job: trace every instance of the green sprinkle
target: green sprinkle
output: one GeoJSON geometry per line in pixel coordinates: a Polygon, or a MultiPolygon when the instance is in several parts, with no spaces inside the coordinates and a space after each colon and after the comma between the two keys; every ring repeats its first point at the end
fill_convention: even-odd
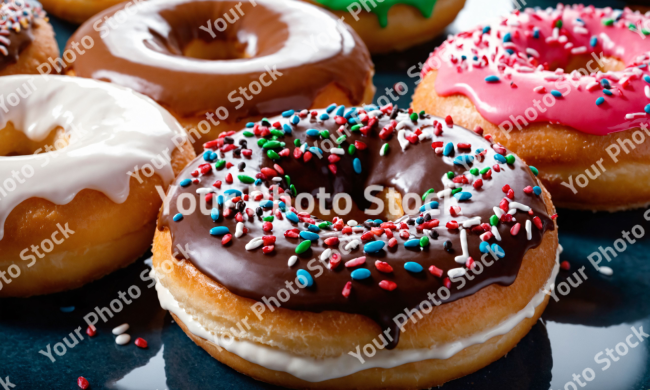
{"type": "Polygon", "coordinates": [[[297,247],[295,251],[296,254],[301,254],[310,248],[311,244],[311,240],[304,240],[306,241],[302,241],[297,247]]]}
{"type": "Polygon", "coordinates": [[[420,245],[421,247],[425,247],[429,245],[429,238],[426,236],[422,236],[420,240],[420,245]]]}
{"type": "Polygon", "coordinates": [[[260,147],[262,147],[269,141],[263,138],[259,138],[261,139],[258,139],[257,144],[260,147]]]}
{"type": "Polygon", "coordinates": [[[215,164],[215,168],[217,169],[221,169],[225,166],[226,162],[225,160],[218,160],[215,164]]]}
{"type": "Polygon", "coordinates": [[[610,18],[607,18],[602,20],[602,24],[606,26],[612,26],[614,24],[614,20],[610,18]]]}
{"type": "Polygon", "coordinates": [[[354,144],[350,144],[348,148],[348,153],[349,155],[353,155],[356,151],[356,148],[354,144]]]}
{"type": "Polygon", "coordinates": [[[301,145],[301,143],[299,139],[294,139],[294,144],[296,147],[300,147],[301,145]]]}
{"type": "Polygon", "coordinates": [[[285,175],[284,177],[287,184],[287,185],[291,185],[291,181],[289,175],[285,175]]]}
{"type": "Polygon", "coordinates": [[[452,190],[451,194],[453,195],[457,193],[462,191],[462,188],[456,188],[452,190]]]}
{"type": "Polygon", "coordinates": [[[535,176],[538,176],[539,172],[537,168],[533,166],[529,166],[529,167],[535,176]]]}
{"type": "Polygon", "coordinates": [[[650,30],[645,29],[641,29],[642,34],[648,36],[646,35],[650,35],[650,30]]]}
{"type": "Polygon", "coordinates": [[[481,171],[480,169],[480,174],[483,174],[481,175],[488,173],[486,172],[490,171],[491,168],[490,167],[487,167],[483,168],[481,171]]]}
{"type": "Polygon", "coordinates": [[[356,124],[351,127],[351,131],[354,132],[359,131],[361,129],[362,125],[358,124],[356,124]]]}
{"type": "Polygon", "coordinates": [[[280,159],[280,156],[276,152],[272,150],[268,150],[267,152],[267,156],[272,159],[275,160],[280,159]]]}
{"type": "Polygon", "coordinates": [[[410,116],[410,118],[413,122],[417,122],[418,118],[418,114],[414,112],[410,116]]]}
{"type": "Polygon", "coordinates": [[[506,163],[511,165],[515,163],[515,156],[511,154],[510,154],[506,156],[506,163]]]}
{"type": "Polygon", "coordinates": [[[327,222],[322,222],[317,225],[320,229],[324,229],[328,228],[330,224],[327,222]]]}
{"type": "Polygon", "coordinates": [[[432,188],[431,188],[425,192],[422,196],[422,201],[426,201],[425,200],[429,194],[434,193],[435,193],[435,190],[432,188]]]}
{"type": "Polygon", "coordinates": [[[629,30],[634,31],[636,30],[636,26],[634,24],[630,23],[628,26],[629,30]]]}
{"type": "Polygon", "coordinates": [[[297,191],[295,187],[295,185],[291,184],[290,187],[291,191],[294,197],[295,196],[297,195],[297,191]]]}
{"type": "Polygon", "coordinates": [[[347,136],[345,135],[341,135],[341,136],[337,138],[336,143],[339,144],[343,143],[347,138],[347,136]]]}
{"type": "Polygon", "coordinates": [[[322,130],[320,133],[321,137],[324,138],[329,138],[330,136],[330,134],[328,130],[322,130]]]}
{"type": "Polygon", "coordinates": [[[558,28],[562,28],[563,24],[563,21],[562,20],[558,20],[556,23],[556,27],[558,28]]]}
{"type": "Polygon", "coordinates": [[[389,145],[390,144],[386,143],[384,144],[383,144],[380,150],[380,156],[384,156],[388,153],[389,149],[389,145]]]}
{"type": "Polygon", "coordinates": [[[274,135],[271,137],[272,142],[273,141],[277,141],[278,137],[274,135]]]}
{"type": "Polygon", "coordinates": [[[254,133],[249,131],[244,131],[243,134],[245,137],[253,137],[254,135],[254,133]]]}
{"type": "Polygon", "coordinates": [[[275,137],[280,137],[284,136],[284,132],[274,129],[270,131],[272,135],[277,136],[275,137]]]}
{"type": "Polygon", "coordinates": [[[263,219],[263,221],[268,222],[273,222],[274,220],[274,216],[272,215],[268,215],[270,216],[265,216],[263,219]]]}
{"type": "Polygon", "coordinates": [[[450,171],[446,173],[446,175],[448,179],[453,179],[455,176],[454,172],[450,171]]]}
{"type": "Polygon", "coordinates": [[[497,226],[499,222],[499,217],[495,216],[497,215],[492,215],[490,218],[490,225],[493,226],[497,226]]]}
{"type": "Polygon", "coordinates": [[[238,175],[238,178],[242,183],[251,184],[255,182],[255,179],[249,176],[245,175],[238,175]]]}
{"type": "Polygon", "coordinates": [[[479,174],[479,172],[478,168],[472,168],[471,170],[470,168],[470,173],[475,176],[478,176],[479,174]]]}
{"type": "Polygon", "coordinates": [[[264,126],[271,126],[271,124],[269,120],[267,119],[269,118],[264,118],[261,120],[261,124],[264,126]]]}
{"type": "Polygon", "coordinates": [[[421,117],[425,115],[425,111],[423,110],[422,109],[419,113],[419,114],[421,117]]]}
{"type": "Polygon", "coordinates": [[[281,147],[281,146],[280,142],[276,141],[269,141],[265,143],[262,145],[263,149],[270,149],[277,148],[281,147]]]}

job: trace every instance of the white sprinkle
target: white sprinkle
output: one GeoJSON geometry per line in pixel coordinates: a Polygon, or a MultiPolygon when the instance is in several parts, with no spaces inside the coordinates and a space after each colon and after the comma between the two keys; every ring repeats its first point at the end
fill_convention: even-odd
{"type": "Polygon", "coordinates": [[[564,48],[565,50],[569,50],[569,49],[573,48],[574,44],[571,42],[569,42],[565,44],[564,48]]]}
{"type": "Polygon", "coordinates": [[[481,217],[477,216],[463,222],[462,226],[466,228],[469,228],[473,226],[478,225],[481,223],[481,217]]]}
{"type": "Polygon", "coordinates": [[[587,47],[583,46],[575,48],[574,47],[571,51],[571,53],[575,55],[576,54],[583,54],[587,52],[587,47]]]}
{"type": "Polygon", "coordinates": [[[331,148],[330,151],[332,154],[343,155],[345,153],[343,149],[341,148],[331,148]]]}
{"type": "Polygon", "coordinates": [[[532,224],[531,220],[526,220],[526,224],[525,225],[527,236],[527,240],[531,240],[532,238],[532,224]]]}
{"type": "Polygon", "coordinates": [[[498,230],[496,226],[492,226],[491,229],[492,234],[493,234],[497,241],[501,241],[501,237],[498,230]]]}
{"type": "Polygon", "coordinates": [[[515,202],[514,201],[509,203],[509,209],[516,209],[520,210],[524,212],[528,212],[530,209],[530,207],[517,202],[515,202]]]}
{"type": "Polygon", "coordinates": [[[282,180],[282,178],[278,176],[275,177],[274,178],[273,176],[272,181],[277,182],[281,182],[282,180]]]}
{"type": "Polygon", "coordinates": [[[398,133],[398,140],[403,151],[405,151],[408,147],[410,143],[405,137],[405,130],[400,130],[398,133]]]}
{"type": "Polygon", "coordinates": [[[504,213],[504,211],[500,208],[494,205],[493,210],[495,214],[498,218],[502,218],[501,217],[504,213]]]}
{"type": "Polygon", "coordinates": [[[543,86],[538,86],[534,88],[533,91],[537,93],[545,93],[546,91],[545,87],[543,86]]]}
{"type": "Polygon", "coordinates": [[[329,238],[330,237],[339,236],[340,233],[336,232],[332,232],[330,233],[325,233],[320,235],[321,239],[329,238]]]}
{"type": "Polygon", "coordinates": [[[481,242],[482,241],[487,241],[492,236],[490,232],[486,232],[480,235],[481,242]]]}
{"type": "Polygon", "coordinates": [[[562,77],[558,75],[549,75],[544,77],[544,80],[549,81],[556,81],[561,79],[562,77]]]}
{"type": "Polygon", "coordinates": [[[404,127],[408,127],[408,123],[409,124],[407,120],[402,120],[404,121],[399,122],[396,127],[396,130],[400,130],[406,128],[404,127]]]}
{"type": "Polygon", "coordinates": [[[384,113],[380,110],[373,110],[368,113],[368,116],[372,117],[376,117],[381,115],[384,113]]]}
{"type": "Polygon", "coordinates": [[[254,238],[246,244],[245,249],[250,251],[255,249],[258,248],[263,245],[263,240],[261,237],[258,237],[254,238]]]}
{"type": "Polygon", "coordinates": [[[577,34],[588,35],[589,33],[589,32],[586,28],[582,27],[576,26],[573,31],[577,34]]]}
{"type": "Polygon", "coordinates": [[[586,85],[586,89],[590,91],[591,91],[600,85],[599,83],[594,81],[586,85]]]}
{"type": "Polygon", "coordinates": [[[438,192],[437,195],[438,199],[443,200],[451,196],[451,189],[448,189],[448,188],[438,192]]]}
{"type": "Polygon", "coordinates": [[[346,243],[345,249],[349,251],[349,250],[354,249],[356,249],[360,243],[360,241],[356,239],[354,239],[347,244],[346,243]]]}
{"type": "Polygon", "coordinates": [[[526,53],[536,58],[538,58],[540,55],[538,51],[532,48],[527,48],[526,51],[526,53]]]}
{"type": "Polygon", "coordinates": [[[244,226],[243,222],[238,222],[236,225],[235,237],[237,238],[241,237],[244,233],[243,232],[244,226]]]}
{"type": "Polygon", "coordinates": [[[196,193],[201,194],[213,193],[217,192],[215,188],[198,188],[196,191],[196,193]]]}
{"type": "Polygon", "coordinates": [[[128,323],[125,323],[117,327],[115,327],[112,331],[112,333],[115,335],[120,335],[126,332],[129,328],[130,327],[128,323]]]}
{"type": "Polygon", "coordinates": [[[455,268],[447,271],[447,273],[448,277],[453,279],[454,278],[463,276],[466,274],[466,270],[463,268],[455,268]]]}
{"type": "MultiPolygon", "coordinates": [[[[516,214],[517,210],[515,209],[510,209],[508,212],[508,214],[512,215],[516,214]]],[[[513,219],[514,221],[514,218],[513,219]]]]}
{"type": "Polygon", "coordinates": [[[300,148],[300,150],[304,153],[306,150],[308,146],[306,142],[302,144],[300,148]]]}
{"type": "Polygon", "coordinates": [[[290,257],[288,261],[288,266],[291,267],[297,263],[298,259],[299,258],[295,255],[294,255],[290,257]]]}
{"type": "Polygon", "coordinates": [[[116,344],[121,345],[125,345],[129,343],[131,338],[129,334],[122,334],[118,336],[117,336],[115,340],[116,344]]]}
{"type": "Polygon", "coordinates": [[[633,113],[627,114],[625,118],[629,120],[638,118],[647,116],[645,112],[642,113],[633,113]]]}
{"type": "Polygon", "coordinates": [[[347,225],[353,227],[358,225],[358,222],[355,220],[349,220],[347,223],[347,225]]]}
{"type": "Polygon", "coordinates": [[[645,86],[644,90],[646,97],[650,99],[650,86],[645,86]]]}
{"type": "Polygon", "coordinates": [[[468,253],[467,235],[467,231],[463,228],[460,232],[460,236],[462,252],[462,255],[458,256],[455,257],[455,262],[459,263],[460,264],[464,264],[467,260],[469,258],[468,253]]]}
{"type": "Polygon", "coordinates": [[[321,261],[325,261],[329,259],[331,257],[332,251],[330,248],[328,248],[321,254],[320,259],[321,261]]]}
{"type": "Polygon", "coordinates": [[[609,276],[613,275],[613,271],[610,267],[606,266],[600,266],[598,269],[599,272],[604,275],[609,276]]]}

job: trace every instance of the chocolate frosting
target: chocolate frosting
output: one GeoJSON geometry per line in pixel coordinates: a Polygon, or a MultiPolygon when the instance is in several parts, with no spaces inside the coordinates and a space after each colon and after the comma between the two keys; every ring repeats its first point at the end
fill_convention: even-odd
{"type": "Polygon", "coordinates": [[[190,116],[225,107],[233,120],[258,115],[272,116],[290,108],[309,108],[322,89],[334,82],[346,92],[353,103],[361,104],[373,67],[368,50],[353,30],[326,11],[307,3],[279,0],[263,0],[252,2],[213,0],[162,0],[139,3],[127,12],[123,4],[112,7],[90,19],[78,29],[69,42],[78,42],[85,36],[91,37],[95,43],[91,55],[79,56],[73,66],[76,75],[117,83],[149,96],[178,115],[190,116]],[[240,54],[248,58],[208,60],[184,56],[185,48],[197,39],[206,43],[222,42],[228,49],[245,48],[240,54]],[[223,32],[218,31],[213,22],[220,19],[219,28],[227,26],[223,32]],[[256,84],[252,93],[249,87],[252,82],[256,84]],[[260,83],[271,83],[258,90],[260,83]],[[248,88],[245,93],[240,92],[240,88],[248,88]]]}
{"type": "Polygon", "coordinates": [[[34,17],[43,18],[45,14],[39,6],[34,6],[28,2],[2,2],[0,8],[0,71],[9,65],[17,62],[20,54],[25,48],[31,44],[34,39],[32,28],[34,21],[34,17]]]}
{"type": "MultiPolygon", "coordinates": [[[[457,126],[436,125],[444,131],[441,136],[433,135],[434,123],[443,119],[422,114],[414,121],[405,113],[385,108],[374,126],[365,126],[359,131],[353,131],[341,147],[345,152],[336,163],[336,175],[330,168],[329,154],[325,150],[321,159],[315,154],[309,162],[294,157],[294,139],[322,148],[321,139],[306,134],[309,129],[328,130],[334,140],[338,137],[336,119],[318,120],[324,111],[301,118],[297,125],[290,124],[293,133],[279,138],[291,152],[275,161],[257,143],[259,138],[240,132],[212,143],[223,150],[231,149],[230,143],[240,147],[233,151],[217,151],[219,158],[234,164],[196,176],[200,165],[207,163],[204,157],[199,157],[178,176],[176,185],[189,183],[186,178],[197,182],[181,188],[170,198],[170,214],[161,214],[158,228],[170,230],[174,246],[187,246],[189,259],[198,269],[236,294],[259,301],[264,297],[277,297],[278,290],[285,287],[285,281],[295,281],[297,269],[306,269],[314,278],[314,284],[292,295],[282,308],[315,312],[330,310],[367,315],[385,329],[390,327],[393,340],[388,347],[396,347],[399,331],[392,320],[396,315],[417,307],[430,293],[436,293],[443,285],[448,270],[465,266],[454,261],[462,253],[460,229],[446,229],[447,222],[454,220],[461,223],[477,216],[486,224],[506,195],[502,189],[507,183],[514,191],[514,201],[530,206],[532,213],[517,211],[512,222],[500,222],[497,226],[502,240],[489,239],[488,244],[497,243],[506,254],[472,280],[459,290],[460,280],[452,281],[450,302],[472,294],[493,283],[508,285],[514,282],[526,250],[540,245],[544,231],[554,229],[554,223],[547,214],[543,196],[523,193],[524,187],[540,185],[529,168],[517,157],[513,164],[496,163],[494,146],[481,136],[457,126]],[[273,168],[277,163],[299,192],[316,194],[321,186],[330,194],[347,193],[362,210],[368,205],[363,193],[367,186],[376,185],[395,188],[398,192],[423,194],[431,188],[440,191],[455,184],[446,178],[449,171],[468,178],[470,184],[457,185],[472,195],[471,199],[457,202],[439,200],[442,213],[432,217],[440,221],[439,227],[431,229],[429,245],[413,249],[406,248],[398,230],[392,230],[398,244],[391,248],[387,245],[377,253],[364,253],[364,243],[350,253],[342,255],[342,263],[363,256],[367,257],[365,264],[348,269],[342,264],[332,271],[316,261],[308,270],[309,259],[318,259],[326,248],[336,248],[324,244],[323,236],[334,234],[342,241],[359,240],[362,233],[345,234],[333,229],[320,231],[321,239],[312,242],[310,249],[300,255],[297,263],[291,267],[286,264],[303,238],[286,238],[283,233],[290,229],[307,230],[304,222],[292,223],[283,212],[281,218],[274,218],[272,232],[264,232],[262,219],[257,216],[244,223],[249,232],[235,239],[236,220],[222,217],[216,222],[198,211],[175,223],[172,218],[179,212],[176,204],[179,196],[186,193],[200,201],[197,189],[210,187],[220,194],[229,189],[237,189],[246,194],[251,188],[238,180],[238,175],[259,176],[262,168],[273,168]],[[418,128],[431,138],[423,137],[402,151],[396,130],[386,141],[379,137],[380,130],[392,122],[407,135],[418,128]],[[273,234],[277,237],[271,254],[263,255],[261,247],[250,251],[244,248],[253,238],[273,234]],[[471,183],[480,177],[467,172],[471,168],[492,167],[492,178],[483,177],[483,186],[477,190],[471,183]],[[234,236],[229,244],[222,245],[220,236],[211,236],[209,232],[214,226],[226,226],[234,236]],[[457,156],[472,156],[481,148],[485,150],[483,158],[477,157],[469,167],[453,164],[457,156]],[[456,145],[448,157],[432,147],[431,140],[456,145]],[[366,280],[351,280],[351,271],[366,267],[372,275],[366,280]],[[539,216],[541,229],[532,224],[531,239],[526,238],[525,222],[539,216]],[[390,273],[379,272],[374,264],[376,260],[387,262],[394,270],[390,273]],[[425,270],[416,273],[405,270],[406,262],[418,262],[425,270]],[[398,287],[392,291],[384,290],[377,285],[382,280],[394,281],[398,287]],[[357,140],[368,146],[350,155],[347,149],[357,140]],[[462,215],[454,217],[447,212],[452,205],[460,206],[462,215]],[[443,270],[443,277],[434,276],[428,270],[432,264],[443,270]],[[521,231],[514,237],[509,231],[516,222],[521,223],[521,231]],[[347,282],[352,281],[350,297],[343,296],[342,291],[347,282]],[[243,148],[252,150],[252,157],[238,156],[243,148]],[[361,173],[355,173],[354,161],[357,157],[361,164],[361,173]],[[379,151],[385,142],[389,145],[389,152],[382,156],[379,151]],[[231,186],[225,182],[227,174],[233,174],[234,182],[231,186]],[[471,143],[471,149],[459,148],[458,143],[471,143]],[[212,186],[218,179],[223,182],[220,190],[212,186]],[[448,240],[452,245],[450,252],[442,248],[448,240]],[[320,276],[316,264],[324,268],[320,276]],[[247,145],[239,146],[244,139],[247,145]]],[[[481,259],[479,228],[467,228],[468,255],[477,261],[481,259]]],[[[418,239],[426,234],[417,222],[408,225],[411,237],[418,239]]],[[[262,180],[255,189],[267,193],[272,180],[262,180]]],[[[282,125],[293,121],[295,116],[291,118],[274,118],[268,121],[282,125]]],[[[250,197],[243,207],[256,210],[259,204],[250,197]]],[[[287,181],[283,178],[280,187],[290,192],[287,181]]],[[[384,234],[370,239],[389,242],[384,234]]],[[[251,130],[264,133],[269,129],[257,126],[251,130]]],[[[265,209],[261,217],[273,215],[273,210],[265,209]]],[[[361,110],[360,120],[372,121],[361,110]]],[[[372,223],[359,225],[365,233],[372,223]]],[[[347,222],[350,216],[340,216],[347,222]]],[[[379,217],[366,215],[373,220],[379,217]]]]}

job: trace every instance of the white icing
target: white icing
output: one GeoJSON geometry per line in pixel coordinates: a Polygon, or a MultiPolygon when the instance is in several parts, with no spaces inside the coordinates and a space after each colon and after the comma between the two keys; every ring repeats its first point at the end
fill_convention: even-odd
{"type": "MultiPolygon", "coordinates": [[[[201,337],[246,360],[272,370],[286,372],[300,379],[310,382],[318,382],[350,375],[363,370],[377,367],[390,368],[413,362],[431,359],[448,359],[460,351],[473,345],[484,343],[493,337],[506,334],[525,319],[533,317],[536,309],[554,287],[554,282],[559,269],[559,255],[562,248],[558,248],[556,263],[550,277],[545,285],[522,310],[514,314],[494,328],[479,332],[469,337],[430,348],[403,350],[379,350],[373,358],[363,356],[366,360],[363,365],[357,358],[347,354],[332,358],[318,359],[297,355],[249,341],[216,337],[182,308],[167,288],[157,281],[156,288],[162,308],[175,314],[187,327],[192,334],[201,337]]],[[[151,277],[156,277],[153,269],[151,277]]]]}
{"type": "Polygon", "coordinates": [[[6,157],[0,157],[0,183],[5,193],[0,193],[0,241],[4,235],[4,224],[11,211],[21,202],[34,197],[46,199],[58,205],[70,203],[77,193],[85,189],[93,189],[103,193],[116,203],[123,203],[128,198],[130,177],[127,173],[148,163],[162,178],[167,186],[175,177],[168,157],[172,153],[177,143],[185,143],[186,137],[181,127],[172,115],[150,99],[128,89],[100,81],[62,76],[40,76],[20,75],[15,76],[3,76],[0,85],[0,95],[6,98],[19,90],[25,92],[25,88],[34,92],[24,97],[14,106],[7,105],[7,112],[0,108],[0,130],[10,122],[32,141],[42,141],[58,126],[62,127],[69,136],[69,144],[60,149],[45,153],[6,157]],[[10,180],[13,172],[23,170],[27,165],[33,169],[33,175],[16,186],[15,190],[9,192],[5,183],[10,180]]]}

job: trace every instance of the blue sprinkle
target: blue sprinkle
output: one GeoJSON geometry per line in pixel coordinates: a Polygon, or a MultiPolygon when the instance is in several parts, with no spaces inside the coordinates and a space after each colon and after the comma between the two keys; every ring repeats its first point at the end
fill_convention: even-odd
{"type": "Polygon", "coordinates": [[[507,50],[506,48],[506,52],[511,55],[512,55],[516,52],[512,49],[508,48],[507,50]]]}
{"type": "Polygon", "coordinates": [[[503,37],[503,41],[504,43],[511,42],[512,40],[512,36],[510,32],[506,33],[503,37]]]}
{"type": "Polygon", "coordinates": [[[272,208],[273,206],[273,201],[271,200],[263,200],[258,204],[263,208],[272,208]]]}
{"type": "Polygon", "coordinates": [[[307,228],[311,231],[314,232],[318,233],[321,230],[318,226],[313,224],[309,224],[307,228]]]}
{"type": "Polygon", "coordinates": [[[463,192],[465,191],[454,194],[454,196],[457,200],[462,201],[470,199],[472,196],[473,195],[469,192],[463,192]]]}
{"type": "Polygon", "coordinates": [[[497,153],[494,157],[499,163],[505,163],[507,162],[506,158],[502,155],[497,153]]]}
{"type": "Polygon", "coordinates": [[[321,114],[319,118],[324,121],[324,120],[328,120],[330,118],[328,114],[324,113],[322,114],[321,114]]]}
{"type": "Polygon", "coordinates": [[[650,114],[650,104],[649,104],[645,106],[644,110],[645,112],[650,114]]]}
{"type": "Polygon", "coordinates": [[[500,80],[497,76],[493,75],[491,75],[485,78],[485,80],[486,82],[491,83],[495,83],[500,81],[500,80]]]}
{"type": "Polygon", "coordinates": [[[233,197],[242,196],[242,192],[236,189],[229,189],[224,191],[224,195],[233,195],[233,197]]]}
{"type": "Polygon", "coordinates": [[[281,211],[285,211],[286,207],[286,205],[283,201],[279,201],[279,203],[278,204],[281,211]]]}
{"type": "Polygon", "coordinates": [[[285,134],[290,135],[292,134],[292,130],[291,126],[285,123],[284,125],[283,123],[283,130],[285,134]]]}
{"type": "Polygon", "coordinates": [[[371,223],[375,221],[371,219],[368,219],[364,222],[371,223]]]}
{"type": "Polygon", "coordinates": [[[601,85],[604,87],[610,87],[610,83],[609,80],[605,79],[602,79],[601,81],[601,85]]]}
{"type": "MultiPolygon", "coordinates": [[[[414,262],[408,262],[404,264],[404,267],[407,271],[415,273],[418,273],[423,271],[423,267],[418,263],[414,262]]],[[[418,242],[418,246],[419,244],[419,240],[417,240],[418,242]]]]}
{"type": "Polygon", "coordinates": [[[407,248],[419,248],[420,246],[420,240],[418,239],[410,239],[405,242],[404,245],[407,248]]]}
{"type": "Polygon", "coordinates": [[[535,186],[533,187],[533,191],[537,196],[541,195],[542,191],[540,187],[539,186],[535,186]]]}
{"type": "Polygon", "coordinates": [[[482,241],[479,246],[480,252],[483,253],[487,253],[489,252],[488,247],[489,249],[489,243],[485,241],[482,241]]]}
{"type": "Polygon", "coordinates": [[[214,236],[229,234],[229,228],[226,226],[218,226],[211,229],[210,230],[210,234],[214,236]]]}
{"type": "Polygon", "coordinates": [[[330,104],[326,109],[326,112],[329,113],[331,113],[335,108],[336,110],[337,105],[334,103],[330,104]]]}
{"type": "Polygon", "coordinates": [[[246,124],[246,128],[251,128],[255,126],[255,123],[253,122],[249,122],[246,124]]]}
{"type": "Polygon", "coordinates": [[[455,165],[466,165],[471,164],[474,160],[474,156],[470,155],[460,155],[456,157],[455,157],[454,161],[453,161],[455,165]]]}
{"type": "Polygon", "coordinates": [[[296,273],[297,274],[297,278],[302,286],[310,287],[312,286],[314,282],[313,278],[310,274],[310,273],[303,269],[299,269],[296,273]]]}
{"type": "Polygon", "coordinates": [[[478,61],[479,57],[478,59],[478,56],[473,56],[473,58],[471,58],[475,61],[478,61]]]}
{"type": "Polygon", "coordinates": [[[454,149],[454,145],[452,142],[448,142],[444,147],[443,151],[443,155],[445,156],[449,156],[453,151],[454,149]]]}
{"type": "Polygon", "coordinates": [[[282,117],[287,118],[293,115],[294,115],[295,111],[293,110],[287,110],[282,113],[282,117]]]}
{"type": "Polygon", "coordinates": [[[590,44],[593,48],[594,47],[598,44],[598,38],[596,36],[592,36],[590,39],[590,44]]]}
{"type": "Polygon", "coordinates": [[[352,272],[351,275],[352,279],[357,280],[361,280],[369,278],[371,276],[371,272],[368,269],[364,268],[360,268],[362,269],[357,269],[352,272]]]}
{"type": "Polygon", "coordinates": [[[318,234],[308,231],[301,231],[300,233],[300,237],[306,240],[314,241],[318,241],[320,237],[318,234]]]}
{"type": "Polygon", "coordinates": [[[218,205],[221,206],[224,204],[224,199],[223,195],[218,195],[217,200],[218,205]]]}
{"type": "Polygon", "coordinates": [[[383,221],[379,219],[375,219],[373,222],[376,224],[380,224],[384,222],[383,221]]]}
{"type": "Polygon", "coordinates": [[[605,101],[606,100],[602,97],[598,97],[596,101],[596,105],[598,105],[598,106],[604,103],[605,101]]]}
{"type": "Polygon", "coordinates": [[[188,187],[192,182],[192,180],[190,179],[185,179],[181,181],[180,184],[181,187],[188,187]]]}
{"type": "Polygon", "coordinates": [[[181,213],[177,213],[179,214],[174,215],[173,220],[174,222],[178,222],[182,220],[183,219],[183,215],[181,213]]]}
{"type": "Polygon", "coordinates": [[[383,241],[373,241],[364,245],[364,252],[369,253],[374,253],[378,252],[384,248],[385,244],[383,241]]]}
{"type": "Polygon", "coordinates": [[[540,37],[540,32],[539,28],[535,27],[533,32],[533,36],[536,40],[537,39],[540,37]]]}
{"type": "Polygon", "coordinates": [[[644,81],[648,83],[650,83],[650,75],[644,75],[643,78],[644,81]]]}
{"type": "Polygon", "coordinates": [[[357,174],[361,174],[362,173],[362,169],[361,162],[359,158],[355,158],[353,162],[353,166],[354,170],[357,174]]]}
{"type": "Polygon", "coordinates": [[[418,225],[423,223],[424,222],[424,218],[423,217],[419,217],[417,218],[416,219],[416,224],[418,224],[418,225]]]}
{"type": "Polygon", "coordinates": [[[295,223],[299,223],[299,219],[297,215],[293,212],[290,211],[286,213],[286,215],[287,219],[295,223]]]}
{"type": "Polygon", "coordinates": [[[479,154],[485,150],[484,148],[480,148],[476,149],[476,154],[479,154]]]}
{"type": "Polygon", "coordinates": [[[64,313],[70,313],[74,311],[75,310],[75,306],[70,306],[66,307],[60,307],[60,311],[64,313]]]}
{"type": "Polygon", "coordinates": [[[462,61],[464,61],[468,58],[467,57],[466,55],[462,55],[461,58],[462,61]]]}
{"type": "Polygon", "coordinates": [[[498,244],[494,243],[491,245],[491,249],[494,254],[499,258],[503,258],[505,256],[505,252],[504,251],[498,244]]]}
{"type": "Polygon", "coordinates": [[[300,121],[300,120],[299,116],[295,115],[294,115],[291,120],[292,124],[297,125],[300,121]]]}
{"type": "Polygon", "coordinates": [[[345,107],[346,106],[342,105],[338,107],[335,114],[338,116],[342,116],[344,115],[345,107]]]}
{"type": "Polygon", "coordinates": [[[308,129],[306,132],[307,135],[311,137],[318,137],[320,136],[320,132],[318,130],[314,129],[308,129]]]}
{"type": "Polygon", "coordinates": [[[439,205],[440,204],[436,201],[432,201],[422,206],[421,205],[420,212],[424,212],[428,210],[434,209],[438,209],[439,205]]]}
{"type": "Polygon", "coordinates": [[[320,148],[316,147],[312,146],[314,147],[310,147],[309,150],[311,153],[316,154],[319,156],[321,156],[323,155],[323,151],[320,148]]]}
{"type": "Polygon", "coordinates": [[[215,222],[219,219],[220,215],[220,213],[219,209],[215,208],[214,207],[211,211],[211,217],[214,222],[215,222]]]}
{"type": "Polygon", "coordinates": [[[356,113],[356,107],[352,107],[347,113],[345,113],[344,117],[347,119],[349,119],[352,115],[356,113]]]}
{"type": "Polygon", "coordinates": [[[262,184],[262,180],[258,178],[258,179],[255,180],[254,185],[257,186],[261,185],[262,184]]]}
{"type": "Polygon", "coordinates": [[[491,27],[489,26],[485,26],[482,31],[483,34],[489,33],[491,31],[491,27]]]}
{"type": "Polygon", "coordinates": [[[563,97],[562,93],[556,90],[551,90],[550,92],[553,96],[557,98],[561,98],[563,97]]]}
{"type": "Polygon", "coordinates": [[[204,161],[211,162],[215,159],[214,158],[212,158],[213,153],[215,158],[216,158],[216,154],[209,150],[206,150],[203,154],[204,161]]]}
{"type": "Polygon", "coordinates": [[[358,118],[354,117],[352,117],[348,119],[348,123],[352,125],[357,124],[358,122],[358,118]]]}
{"type": "Polygon", "coordinates": [[[636,67],[642,69],[647,67],[647,64],[640,64],[642,65],[639,65],[636,67]]]}
{"type": "Polygon", "coordinates": [[[603,93],[608,96],[613,96],[613,94],[610,90],[606,89],[605,90],[604,88],[603,93]]]}

